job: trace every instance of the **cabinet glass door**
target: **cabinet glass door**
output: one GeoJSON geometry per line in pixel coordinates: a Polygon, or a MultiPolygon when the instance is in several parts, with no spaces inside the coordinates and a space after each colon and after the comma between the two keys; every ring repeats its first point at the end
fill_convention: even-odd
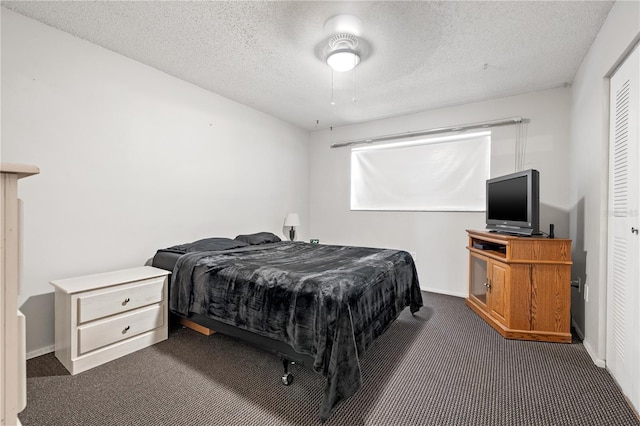
{"type": "Polygon", "coordinates": [[[487,305],[487,266],[488,264],[486,260],[472,255],[470,259],[470,293],[483,304],[487,305]]]}

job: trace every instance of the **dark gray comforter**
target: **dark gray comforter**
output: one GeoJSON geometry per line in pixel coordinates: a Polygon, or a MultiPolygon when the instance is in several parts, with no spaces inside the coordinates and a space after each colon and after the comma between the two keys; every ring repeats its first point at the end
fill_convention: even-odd
{"type": "Polygon", "coordinates": [[[194,313],[205,315],[227,324],[287,343],[298,352],[314,358],[313,369],[326,377],[327,382],[319,417],[326,420],[338,402],[352,395],[362,386],[359,358],[379,335],[383,333],[405,307],[409,306],[413,314],[423,305],[416,270],[411,256],[406,251],[311,244],[295,242],[282,242],[214,252],[188,253],[181,257],[174,268],[170,292],[170,309],[184,316],[194,313]]]}

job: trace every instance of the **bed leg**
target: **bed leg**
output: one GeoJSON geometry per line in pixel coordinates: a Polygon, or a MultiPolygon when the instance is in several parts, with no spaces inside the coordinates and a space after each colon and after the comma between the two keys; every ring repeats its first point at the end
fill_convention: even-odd
{"type": "Polygon", "coordinates": [[[282,377],[281,376],[282,382],[283,384],[287,386],[291,384],[293,380],[293,376],[289,371],[289,366],[290,364],[294,364],[295,363],[286,359],[282,359],[284,369],[284,373],[282,377]]]}

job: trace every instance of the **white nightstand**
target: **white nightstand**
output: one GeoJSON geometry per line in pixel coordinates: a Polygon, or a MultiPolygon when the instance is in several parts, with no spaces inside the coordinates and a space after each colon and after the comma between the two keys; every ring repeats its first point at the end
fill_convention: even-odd
{"type": "Polygon", "coordinates": [[[52,281],[51,285],[55,286],[55,355],[71,374],[76,374],[164,340],[168,338],[168,320],[167,299],[168,271],[148,266],[61,280],[52,281]]]}

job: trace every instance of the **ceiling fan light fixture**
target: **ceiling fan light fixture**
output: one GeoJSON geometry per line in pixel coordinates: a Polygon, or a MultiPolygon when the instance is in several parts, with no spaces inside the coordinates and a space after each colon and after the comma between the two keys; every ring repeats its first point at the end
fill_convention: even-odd
{"type": "Polygon", "coordinates": [[[352,69],[359,64],[360,60],[360,56],[355,50],[349,49],[339,49],[330,53],[327,58],[327,63],[334,71],[339,72],[344,72],[348,71],[352,69]]]}
{"type": "Polygon", "coordinates": [[[328,48],[326,51],[326,61],[331,69],[331,105],[335,105],[334,96],[334,71],[342,73],[353,70],[353,95],[350,100],[356,103],[356,76],[355,67],[361,62],[361,52],[357,49],[359,42],[358,37],[350,33],[342,32],[331,37],[328,41],[328,48]]]}
{"type": "Polygon", "coordinates": [[[356,49],[358,45],[358,38],[352,34],[344,33],[343,33],[332,36],[328,43],[329,50],[327,56],[327,63],[334,71],[341,72],[349,71],[359,64],[360,60],[360,54],[356,49]]]}

